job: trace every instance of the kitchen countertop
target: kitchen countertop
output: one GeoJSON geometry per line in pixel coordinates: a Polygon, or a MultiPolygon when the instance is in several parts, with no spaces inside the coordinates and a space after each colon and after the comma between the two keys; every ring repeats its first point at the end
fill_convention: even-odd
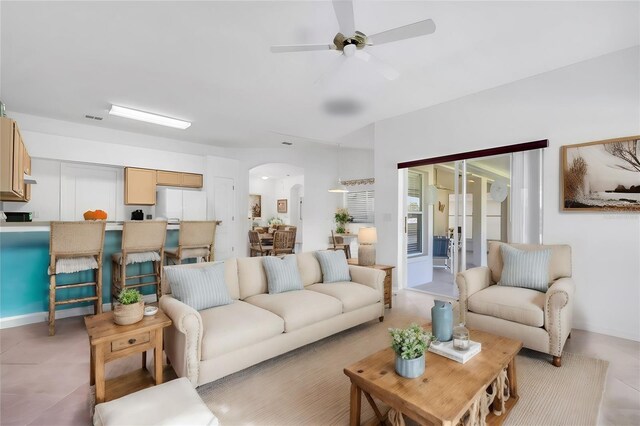
{"type": "MultiPolygon", "coordinates": [[[[50,232],[50,221],[35,221],[33,222],[4,222],[0,223],[0,233],[13,232],[50,232]]],[[[107,221],[106,226],[106,231],[121,231],[123,222],[121,221],[107,221]]],[[[179,230],[179,223],[173,222],[169,222],[167,228],[169,230],[179,230]]]]}

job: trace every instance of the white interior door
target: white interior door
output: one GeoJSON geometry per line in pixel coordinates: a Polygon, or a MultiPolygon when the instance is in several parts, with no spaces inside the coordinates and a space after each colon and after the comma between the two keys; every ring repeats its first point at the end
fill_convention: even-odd
{"type": "Polygon", "coordinates": [[[223,260],[234,256],[235,249],[233,245],[233,238],[235,234],[235,196],[234,179],[219,177],[214,177],[213,182],[213,217],[209,218],[211,220],[218,220],[223,222],[217,228],[216,232],[215,253],[215,260],[223,260]]]}

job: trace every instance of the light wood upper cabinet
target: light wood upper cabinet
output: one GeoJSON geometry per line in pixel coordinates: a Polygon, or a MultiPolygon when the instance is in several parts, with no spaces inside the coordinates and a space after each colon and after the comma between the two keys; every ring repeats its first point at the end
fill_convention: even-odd
{"type": "Polygon", "coordinates": [[[30,185],[25,185],[24,180],[24,175],[25,171],[31,172],[31,161],[26,149],[20,132],[16,122],[6,117],[0,117],[0,201],[28,201],[30,197],[30,185]]]}
{"type": "Polygon", "coordinates": [[[203,188],[203,175],[199,174],[186,173],[182,173],[182,182],[181,187],[199,188],[203,188]]]}
{"type": "Polygon", "coordinates": [[[125,204],[130,205],[154,205],[156,202],[156,183],[157,175],[156,170],[125,167],[125,204]]]}
{"type": "Polygon", "coordinates": [[[157,185],[172,186],[182,186],[182,173],[178,172],[157,170],[157,185]]]}

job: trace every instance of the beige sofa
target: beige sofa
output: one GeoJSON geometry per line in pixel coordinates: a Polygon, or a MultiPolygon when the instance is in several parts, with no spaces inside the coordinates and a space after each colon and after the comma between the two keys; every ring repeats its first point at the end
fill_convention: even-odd
{"type": "Polygon", "coordinates": [[[500,280],[503,264],[500,248],[501,242],[491,242],[489,246],[488,267],[473,268],[458,274],[456,280],[459,290],[459,303],[460,321],[466,323],[469,328],[477,329],[523,341],[525,347],[552,355],[554,365],[560,366],[563,347],[572,329],[573,296],[575,291],[575,285],[572,279],[571,248],[567,245],[537,245],[509,244],[514,247],[524,250],[552,249],[549,265],[549,287],[546,293],[530,289],[494,285],[500,280]]]}
{"type": "MultiPolygon", "coordinates": [[[[260,257],[230,259],[225,261],[225,279],[233,304],[197,311],[172,297],[170,293],[170,283],[164,273],[163,294],[158,305],[174,322],[165,332],[165,351],[178,376],[188,378],[194,386],[202,385],[289,351],[376,318],[382,321],[384,316],[383,291],[384,272],[375,269],[349,265],[352,282],[322,284],[321,267],[312,252],[295,255],[305,290],[290,291],[278,294],[268,294],[266,277],[260,257]]],[[[182,268],[195,268],[206,267],[207,263],[178,266],[182,268]]]]}

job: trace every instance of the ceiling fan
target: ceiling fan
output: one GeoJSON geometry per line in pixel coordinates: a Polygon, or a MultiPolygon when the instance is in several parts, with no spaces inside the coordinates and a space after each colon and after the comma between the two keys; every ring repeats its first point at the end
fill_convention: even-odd
{"type": "Polygon", "coordinates": [[[353,2],[349,0],[344,1],[338,0],[333,0],[333,6],[339,25],[340,32],[337,32],[331,44],[271,45],[271,52],[276,53],[301,52],[308,51],[334,50],[342,52],[345,57],[355,57],[371,64],[387,79],[393,80],[400,76],[398,72],[390,66],[364,50],[368,46],[373,46],[412,38],[431,34],[435,32],[436,27],[434,21],[430,19],[425,20],[392,29],[368,36],[355,29],[353,2]]]}

